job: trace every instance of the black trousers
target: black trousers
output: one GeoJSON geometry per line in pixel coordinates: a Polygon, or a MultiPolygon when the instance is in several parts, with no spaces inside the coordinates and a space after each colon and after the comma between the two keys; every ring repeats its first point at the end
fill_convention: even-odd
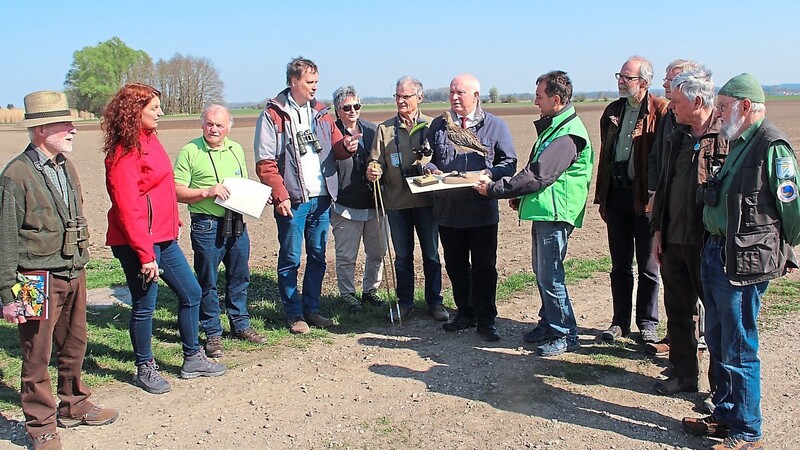
{"type": "Polygon", "coordinates": [[[624,334],[630,333],[633,298],[634,279],[632,266],[635,251],[638,272],[638,285],[636,295],[636,324],[639,330],[655,329],[658,323],[658,265],[652,253],[651,243],[652,239],[648,219],[644,214],[636,215],[633,208],[633,195],[631,190],[611,188],[606,206],[606,220],[608,232],[608,241],[612,263],[610,278],[613,302],[613,312],[612,325],[620,326],[624,334]]]}
{"type": "Polygon", "coordinates": [[[457,315],[458,319],[468,321],[474,319],[481,325],[493,325],[497,316],[496,301],[497,269],[496,271],[498,224],[488,226],[465,228],[455,228],[439,226],[439,236],[443,248],[446,270],[452,285],[454,300],[458,309],[457,315]]]}

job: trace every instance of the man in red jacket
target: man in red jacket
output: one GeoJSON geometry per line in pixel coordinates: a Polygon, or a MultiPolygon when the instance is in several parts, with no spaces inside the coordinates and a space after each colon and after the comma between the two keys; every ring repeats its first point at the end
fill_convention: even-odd
{"type": "Polygon", "coordinates": [[[280,246],[278,261],[278,287],[289,329],[293,333],[305,334],[309,331],[308,322],[317,327],[330,327],[334,322],[320,314],[320,301],[322,282],[326,268],[325,252],[330,221],[330,204],[338,195],[338,179],[335,160],[348,158],[357,151],[360,134],[343,137],[328,112],[328,107],[315,99],[319,75],[317,66],[310,60],[298,56],[288,63],[286,77],[288,87],[268,102],[257,122],[254,141],[256,172],[261,182],[271,187],[280,246]],[[297,288],[297,275],[304,241],[307,258],[301,298],[297,288]]]}

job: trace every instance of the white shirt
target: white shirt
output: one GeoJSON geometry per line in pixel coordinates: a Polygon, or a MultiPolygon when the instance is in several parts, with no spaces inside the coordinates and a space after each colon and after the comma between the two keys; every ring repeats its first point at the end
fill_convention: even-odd
{"type": "MultiPolygon", "coordinates": [[[[321,163],[319,157],[314,148],[313,144],[305,144],[305,155],[301,156],[298,162],[300,172],[302,176],[306,194],[309,198],[328,195],[324,177],[321,170],[321,163]]],[[[291,110],[290,115],[293,127],[298,132],[302,132],[308,130],[314,131],[313,125],[315,113],[309,102],[301,106],[296,103],[289,92],[288,96],[288,105],[291,110]]],[[[292,139],[296,142],[298,137],[293,135],[292,139]]]]}

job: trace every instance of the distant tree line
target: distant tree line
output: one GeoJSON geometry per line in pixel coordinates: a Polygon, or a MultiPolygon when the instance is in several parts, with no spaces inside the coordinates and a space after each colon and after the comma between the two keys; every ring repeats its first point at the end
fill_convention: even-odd
{"type": "Polygon", "coordinates": [[[168,60],[160,59],[154,63],[149,55],[142,50],[132,49],[116,36],[106,41],[74,52],[72,64],[66,76],[65,89],[72,107],[82,110],[89,111],[100,117],[109,100],[122,85],[131,82],[139,82],[151,85],[162,92],[162,108],[166,114],[198,114],[207,103],[222,103],[224,85],[217,70],[209,59],[182,55],[177,53],[168,60]]]}

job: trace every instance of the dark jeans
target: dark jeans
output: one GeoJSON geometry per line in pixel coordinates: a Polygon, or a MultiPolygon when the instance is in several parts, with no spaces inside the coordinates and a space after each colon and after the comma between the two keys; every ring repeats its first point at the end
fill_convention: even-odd
{"type": "Polygon", "coordinates": [[[443,250],[446,270],[452,284],[453,295],[458,311],[459,320],[471,321],[474,317],[481,325],[494,324],[497,315],[496,302],[497,270],[496,272],[498,224],[481,227],[463,228],[438,227],[443,250]]]}
{"type": "Polygon", "coordinates": [[[278,261],[278,288],[287,320],[307,314],[318,313],[320,308],[320,299],[323,279],[326,269],[326,246],[330,225],[330,196],[311,197],[308,202],[292,206],[293,217],[282,216],[275,212],[280,247],[278,261]],[[301,262],[302,249],[304,242],[307,256],[302,293],[302,303],[298,297],[297,288],[297,275],[301,262]]]}
{"type": "MultiPolygon", "coordinates": [[[[178,297],[178,326],[184,357],[196,354],[200,349],[198,340],[199,312],[201,289],[177,241],[168,241],[154,244],[157,265],[164,271],[160,277],[178,297]]],[[[112,253],[121,263],[132,298],[132,311],[130,321],[130,335],[137,365],[141,365],[153,359],[152,345],[153,314],[156,306],[158,283],[150,283],[143,286],[143,281],[137,276],[140,272],[141,266],[138,255],[130,246],[112,246],[112,253]]]]}
{"type": "Polygon", "coordinates": [[[22,354],[21,387],[21,406],[26,419],[26,429],[32,438],[56,431],[56,407],[48,371],[52,349],[55,345],[58,378],[57,393],[59,398],[58,413],[67,416],[79,416],[92,410],[94,405],[88,400],[91,394],[89,388],[82,382],[81,375],[87,344],[86,311],[86,285],[85,270],[77,278],[70,280],[54,277],[50,278],[49,319],[42,321],[30,321],[18,325],[18,329],[22,354]]]}
{"type": "Polygon", "coordinates": [[[223,330],[220,318],[221,312],[217,286],[218,273],[220,262],[225,266],[225,304],[230,324],[231,332],[240,332],[250,327],[250,318],[247,308],[247,291],[250,281],[249,261],[250,251],[250,242],[246,226],[241,237],[222,236],[222,218],[204,215],[192,214],[191,223],[191,240],[194,253],[194,267],[202,293],[200,309],[200,323],[207,337],[221,336],[223,330]]]}
{"type": "Polygon", "coordinates": [[[697,325],[697,300],[703,298],[702,284],[700,278],[700,265],[702,245],[692,245],[664,244],[662,256],[661,274],[664,287],[664,301],[667,319],[667,331],[670,341],[669,359],[673,366],[673,375],[680,378],[691,378],[697,380],[699,373],[697,342],[699,332],[697,325]]]}
{"type": "Polygon", "coordinates": [[[631,190],[617,189],[612,188],[609,193],[606,208],[606,219],[608,234],[608,241],[612,265],[610,277],[613,302],[613,312],[612,325],[620,326],[625,335],[631,330],[631,316],[632,312],[634,279],[632,266],[635,251],[638,273],[638,284],[636,296],[636,324],[639,330],[655,329],[658,323],[658,265],[653,256],[651,245],[652,238],[648,218],[644,215],[636,215],[633,208],[633,196],[631,190]]]}
{"type": "Polygon", "coordinates": [[[433,208],[431,206],[387,211],[391,232],[391,238],[395,253],[395,264],[398,304],[406,306],[413,306],[414,285],[414,233],[415,229],[420,243],[425,281],[425,299],[429,308],[442,303],[441,288],[441,266],[438,250],[438,230],[433,215],[433,208]]]}

